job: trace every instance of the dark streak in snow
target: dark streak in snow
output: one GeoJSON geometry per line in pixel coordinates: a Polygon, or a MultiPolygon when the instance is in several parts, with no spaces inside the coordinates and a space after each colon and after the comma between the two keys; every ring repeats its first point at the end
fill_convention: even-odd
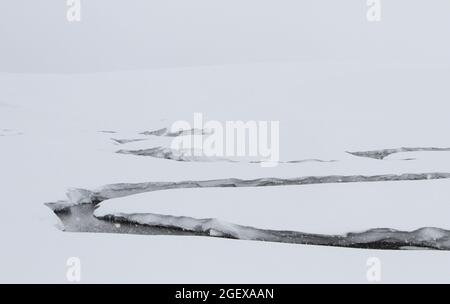
{"type": "Polygon", "coordinates": [[[402,147],[404,148],[390,149],[386,149],[369,151],[355,152],[346,152],[348,153],[355,156],[360,157],[365,157],[374,159],[383,160],[387,157],[393,154],[399,153],[412,152],[449,152],[450,148],[438,148],[430,147],[418,148],[414,148],[402,147]]]}

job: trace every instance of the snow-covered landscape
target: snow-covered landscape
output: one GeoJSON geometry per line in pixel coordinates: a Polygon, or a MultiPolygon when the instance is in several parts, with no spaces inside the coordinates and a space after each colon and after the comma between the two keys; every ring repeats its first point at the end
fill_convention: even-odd
{"type": "MultiPolygon", "coordinates": [[[[399,26],[392,14],[401,12],[400,6],[385,5],[385,19],[379,24],[368,24],[364,14],[365,5],[297,3],[288,1],[274,11],[269,1],[263,1],[258,12],[251,10],[252,0],[240,6],[239,13],[222,5],[207,4],[210,15],[202,15],[196,10],[207,2],[197,1],[181,11],[165,4],[132,2],[116,28],[113,16],[124,10],[123,4],[112,4],[110,13],[97,14],[102,0],[84,7],[86,14],[80,24],[67,25],[68,39],[37,20],[39,36],[49,31],[48,48],[32,43],[34,63],[21,53],[26,41],[13,41],[12,32],[27,38],[26,27],[12,28],[10,17],[0,21],[0,38],[4,38],[0,52],[0,133],[1,226],[0,282],[66,282],[67,260],[75,256],[81,261],[82,283],[119,282],[158,283],[260,283],[367,282],[368,259],[375,258],[382,262],[382,282],[448,282],[450,277],[450,159],[449,114],[450,45],[441,41],[448,21],[437,17],[450,4],[439,4],[424,12],[418,3],[411,6],[410,14],[399,26]],[[264,160],[245,157],[193,156],[172,146],[175,139],[213,136],[209,129],[173,130],[174,123],[195,120],[195,113],[202,113],[206,121],[279,121],[279,160],[267,167],[264,160]],[[104,38],[104,43],[90,47],[92,52],[65,50],[65,39],[88,43],[94,35],[104,38]],[[340,26],[330,26],[340,18],[319,9],[327,4],[352,16],[362,9],[362,16],[344,20],[340,26]],[[195,40],[212,33],[203,26],[209,23],[220,35],[210,37],[207,49],[194,48],[195,40]],[[160,44],[147,54],[134,50],[150,37],[160,44]],[[102,57],[103,47],[115,45],[117,37],[130,39],[128,43],[102,57]],[[118,37],[104,36],[107,26],[95,28],[94,16],[112,26],[118,37]],[[138,8],[152,8],[153,19],[138,22],[144,17],[138,8]],[[141,23],[163,26],[170,24],[165,35],[162,29],[142,29],[141,23]],[[413,20],[422,14],[431,21],[420,26],[413,20]],[[278,21],[270,26],[265,23],[267,15],[278,21]],[[292,24],[299,28],[298,39],[293,36],[292,24]],[[324,20],[310,17],[307,11],[323,16],[324,20]],[[343,43],[329,48],[337,36],[343,43]],[[316,29],[307,29],[304,24],[316,24],[316,29]],[[151,37],[134,36],[136,30],[151,37]],[[254,25],[247,24],[249,15],[254,18],[254,25]],[[289,8],[301,10],[296,17],[289,8]],[[233,16],[232,28],[225,27],[233,16]],[[142,68],[133,57],[142,59],[142,68]],[[47,49],[55,56],[43,55],[47,49]]],[[[65,22],[54,18],[55,9],[46,3],[51,23],[65,22]]]]}

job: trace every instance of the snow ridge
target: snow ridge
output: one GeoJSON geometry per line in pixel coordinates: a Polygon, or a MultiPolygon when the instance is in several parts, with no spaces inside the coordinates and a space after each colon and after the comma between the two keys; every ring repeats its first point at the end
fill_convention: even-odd
{"type": "Polygon", "coordinates": [[[375,249],[401,249],[424,248],[439,250],[450,250],[450,231],[437,228],[422,228],[411,232],[388,229],[373,229],[358,233],[351,233],[344,235],[321,235],[292,231],[284,231],[266,230],[224,222],[217,219],[197,219],[189,217],[179,217],[167,215],[149,214],[102,213],[97,210],[93,215],[99,219],[116,223],[128,223],[145,226],[169,228],[198,233],[208,236],[230,238],[242,240],[276,242],[312,245],[375,249]]]}

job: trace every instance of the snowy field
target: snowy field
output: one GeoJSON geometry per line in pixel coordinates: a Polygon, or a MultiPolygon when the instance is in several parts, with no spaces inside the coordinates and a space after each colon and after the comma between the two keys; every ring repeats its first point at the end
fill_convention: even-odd
{"type": "MultiPolygon", "coordinates": [[[[164,128],[177,118],[189,120],[192,112],[188,102],[195,102],[196,94],[187,92],[208,80],[219,85],[207,87],[213,98],[225,98],[222,92],[246,89],[249,83],[235,77],[255,69],[271,71],[265,79],[252,80],[252,88],[263,88],[284,76],[292,83],[298,82],[309,73],[307,67],[288,65],[254,65],[159,71],[67,76],[1,75],[2,93],[14,97],[2,106],[2,129],[9,129],[1,136],[3,165],[2,178],[4,185],[2,210],[4,214],[2,236],[3,243],[2,280],[33,281],[64,281],[65,261],[70,256],[80,257],[85,269],[84,277],[87,281],[182,282],[244,282],[365,281],[366,259],[378,256],[386,265],[386,280],[422,281],[426,275],[431,280],[446,280],[444,266],[450,258],[446,252],[424,251],[384,251],[283,244],[210,238],[202,236],[168,236],[77,233],[61,232],[57,217],[43,204],[66,200],[66,190],[76,188],[94,191],[110,184],[123,183],[198,181],[221,179],[295,178],[309,176],[370,176],[450,172],[450,151],[399,152],[382,160],[355,156],[346,152],[398,147],[450,147],[450,142],[444,134],[445,118],[433,124],[417,124],[418,116],[403,117],[400,125],[395,117],[402,116],[403,107],[378,104],[379,109],[393,109],[379,119],[372,109],[360,108],[353,121],[346,111],[352,106],[340,104],[341,111],[321,112],[315,102],[303,102],[304,110],[295,112],[305,91],[292,85],[290,97],[277,102],[276,117],[286,117],[281,123],[281,160],[324,159],[334,162],[307,162],[281,164],[273,168],[262,168],[259,164],[185,161],[114,153],[123,147],[144,148],[170,146],[170,138],[148,135],[145,141],[119,144],[110,138],[142,138],[141,132],[164,128]],[[140,99],[162,99],[166,94],[160,90],[178,77],[184,88],[171,93],[184,100],[174,113],[170,101],[160,101],[155,109],[140,99]],[[131,86],[136,97],[122,103],[126,91],[131,86]],[[87,99],[87,95],[97,102],[85,104],[76,101],[87,99]],[[66,90],[76,95],[63,96],[66,90]],[[411,274],[406,277],[401,274],[404,270],[411,274]],[[412,263],[419,268],[409,268],[412,263]]],[[[215,218],[225,222],[264,229],[297,231],[322,234],[343,234],[377,228],[389,228],[410,231],[424,227],[450,228],[447,220],[449,188],[447,179],[427,180],[263,187],[188,189],[176,189],[144,193],[103,201],[95,213],[149,213],[197,218],[215,218]]],[[[261,108],[251,107],[251,98],[235,116],[270,118],[261,108]]],[[[435,111],[445,105],[444,96],[414,113],[445,116],[443,111],[435,111]]],[[[213,118],[223,119],[223,111],[211,107],[206,111],[213,118]]],[[[420,77],[429,78],[425,73],[444,75],[445,70],[423,70],[420,77]]],[[[281,91],[289,90],[289,81],[279,85],[281,91]]],[[[354,84],[360,77],[339,80],[354,84]]],[[[323,86],[334,85],[325,80],[319,81],[323,86]]],[[[269,102],[262,95],[255,102],[269,102]]],[[[407,99],[417,98],[418,94],[411,92],[407,99]]],[[[379,86],[389,85],[380,80],[379,86]]]]}
{"type": "MultiPolygon", "coordinates": [[[[227,47],[218,40],[207,49],[188,49],[183,62],[171,61],[173,53],[165,53],[163,48],[182,50],[154,33],[148,34],[164,45],[152,55],[162,60],[146,61],[141,69],[131,57],[128,67],[122,61],[112,62],[120,51],[112,50],[91,72],[80,59],[80,67],[40,55],[44,50],[36,46],[36,58],[49,61],[46,72],[39,72],[38,66],[16,62],[17,69],[4,58],[13,53],[13,46],[0,52],[0,144],[1,220],[0,283],[17,282],[66,283],[67,258],[76,257],[82,262],[82,283],[262,283],[367,282],[368,258],[378,258],[382,266],[382,282],[450,282],[450,152],[449,89],[450,69],[449,46],[425,31],[443,27],[437,18],[415,37],[388,18],[400,8],[394,6],[376,33],[364,26],[357,33],[351,30],[358,22],[347,21],[332,30],[345,42],[372,42],[376,47],[342,47],[323,37],[328,23],[319,19],[318,39],[302,53],[301,43],[287,34],[298,18],[288,12],[293,3],[272,13],[268,3],[263,4],[264,14],[258,15],[253,26],[244,27],[280,44],[284,48],[259,51],[255,60],[247,60],[264,40],[256,34],[252,43],[239,34],[239,25],[245,26],[252,0],[238,14],[224,9],[223,16],[212,6],[213,15],[195,22],[188,18],[186,31],[196,29],[201,37],[201,22],[212,23],[232,46],[241,42],[242,50],[230,48],[230,54],[219,51],[227,47]],[[227,121],[280,121],[280,159],[276,166],[267,167],[248,159],[194,158],[172,149],[173,139],[191,135],[190,131],[171,133],[170,128],[177,120],[192,121],[195,113],[203,113],[206,120],[227,121]],[[279,17],[286,13],[286,20],[257,31],[271,13],[279,17]],[[234,15],[236,28],[222,28],[225,16],[234,15]],[[368,60],[357,51],[380,55],[384,59],[368,60]],[[337,51],[329,58],[321,52],[335,45],[337,51]],[[434,50],[416,44],[416,37],[426,41],[434,50]],[[402,42],[395,39],[395,34],[403,33],[402,42]],[[372,39],[366,38],[367,31],[375,35],[372,39]],[[382,47],[383,43],[390,45],[389,52],[382,47]]],[[[141,24],[136,21],[118,29],[120,37],[141,24]]],[[[13,32],[5,21],[0,21],[5,37],[13,32]]],[[[166,30],[183,42],[182,35],[173,32],[181,23],[166,30]]],[[[404,22],[417,30],[413,15],[404,22]]],[[[309,4],[300,6],[318,13],[319,7],[309,4]]],[[[152,25],[164,25],[167,21],[151,19],[152,25]]],[[[86,42],[79,33],[71,29],[77,40],[86,42]]],[[[130,56],[144,56],[141,48],[130,56]]],[[[160,8],[165,13],[171,9],[162,4],[160,8]]],[[[328,12],[328,22],[337,20],[328,12]]],[[[92,49],[101,53],[103,45],[92,49]]],[[[104,43],[114,43],[110,36],[104,43]]],[[[185,8],[194,15],[194,8],[185,8]]]]}

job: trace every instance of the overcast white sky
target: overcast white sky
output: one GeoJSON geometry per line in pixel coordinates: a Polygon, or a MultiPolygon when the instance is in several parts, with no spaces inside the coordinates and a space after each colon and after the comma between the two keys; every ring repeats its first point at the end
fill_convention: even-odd
{"type": "Polygon", "coordinates": [[[365,0],[128,0],[82,0],[82,22],[70,24],[66,19],[66,0],[1,0],[0,5],[0,72],[11,72],[62,73],[109,71],[128,69],[148,69],[166,67],[212,65],[218,64],[278,61],[352,61],[368,63],[396,63],[441,65],[450,63],[450,0],[383,0],[382,23],[369,23],[366,19],[367,6],[365,0]]]}

